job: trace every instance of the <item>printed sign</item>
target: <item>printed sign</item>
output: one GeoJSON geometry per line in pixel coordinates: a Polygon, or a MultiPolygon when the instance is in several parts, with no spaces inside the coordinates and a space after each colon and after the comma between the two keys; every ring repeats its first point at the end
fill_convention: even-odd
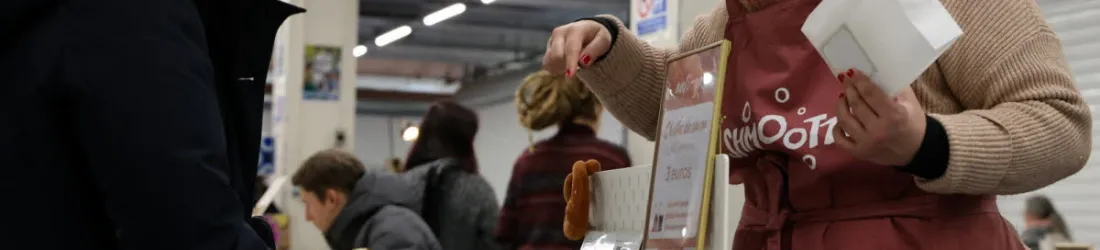
{"type": "Polygon", "coordinates": [[[640,36],[644,36],[668,29],[668,0],[636,0],[635,9],[639,18],[636,33],[640,36]]]}
{"type": "Polygon", "coordinates": [[[303,99],[308,100],[338,100],[340,87],[340,61],[342,56],[340,47],[336,47],[313,45],[308,45],[305,50],[305,66],[303,86],[303,99]]]}
{"type": "Polygon", "coordinates": [[[713,158],[716,153],[718,126],[721,103],[723,59],[729,46],[724,43],[717,43],[702,49],[687,53],[669,63],[665,97],[662,105],[661,126],[657,141],[646,228],[645,249],[696,249],[703,248],[713,175],[713,158]]]}

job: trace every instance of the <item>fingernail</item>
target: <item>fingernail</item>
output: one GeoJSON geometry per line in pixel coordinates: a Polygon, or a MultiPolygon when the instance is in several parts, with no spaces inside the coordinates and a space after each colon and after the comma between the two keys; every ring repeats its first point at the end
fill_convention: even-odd
{"type": "Polygon", "coordinates": [[[582,54],[581,57],[581,63],[586,66],[590,64],[591,60],[591,58],[590,56],[586,54],[582,54]]]}
{"type": "Polygon", "coordinates": [[[573,69],[567,69],[565,73],[567,77],[572,77],[573,73],[573,69]]]}
{"type": "Polygon", "coordinates": [[[845,74],[846,73],[840,73],[842,74],[838,74],[837,77],[838,80],[843,83],[846,79],[847,78],[845,74]]]}
{"type": "Polygon", "coordinates": [[[853,69],[849,69],[846,73],[848,77],[852,77],[854,76],[855,70],[853,69]]]}

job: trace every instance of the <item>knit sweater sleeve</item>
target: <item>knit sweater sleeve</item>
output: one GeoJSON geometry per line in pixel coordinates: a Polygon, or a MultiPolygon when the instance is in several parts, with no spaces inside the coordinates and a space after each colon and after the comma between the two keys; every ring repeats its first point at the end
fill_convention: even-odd
{"type": "Polygon", "coordinates": [[[1033,0],[999,0],[995,1],[956,1],[949,7],[966,33],[939,61],[946,83],[966,111],[955,114],[929,114],[943,124],[948,136],[949,156],[947,171],[941,178],[930,180],[918,179],[919,186],[926,191],[942,193],[995,194],[1014,194],[1036,190],[1069,176],[1081,169],[1089,157],[1091,148],[1091,121],[1090,110],[1077,89],[1061,48],[1060,41],[1045,22],[1033,0]]]}
{"type": "Polygon", "coordinates": [[[617,38],[611,49],[604,58],[593,65],[578,71],[577,75],[598,97],[609,112],[628,128],[638,133],[649,140],[653,140],[657,130],[663,85],[665,81],[667,60],[678,51],[688,51],[718,42],[722,37],[728,15],[724,5],[719,5],[710,13],[697,18],[693,28],[684,33],[678,50],[667,50],[653,46],[637,37],[618,19],[610,15],[601,15],[600,17],[613,20],[619,28],[617,38]]]}

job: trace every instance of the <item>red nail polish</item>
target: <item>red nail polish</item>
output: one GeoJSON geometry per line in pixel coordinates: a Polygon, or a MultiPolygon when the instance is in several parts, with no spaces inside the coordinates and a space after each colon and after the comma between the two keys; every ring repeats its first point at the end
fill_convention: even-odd
{"type": "Polygon", "coordinates": [[[854,69],[849,69],[847,72],[847,76],[849,77],[853,77],[855,72],[854,69]]]}
{"type": "Polygon", "coordinates": [[[843,73],[837,75],[837,79],[842,83],[846,80],[847,76],[843,73]]]}
{"type": "Polygon", "coordinates": [[[567,69],[565,73],[566,76],[568,77],[572,77],[573,73],[573,69],[567,69]]]}
{"type": "Polygon", "coordinates": [[[582,64],[587,66],[588,65],[591,63],[591,58],[590,56],[586,54],[582,54],[581,57],[581,62],[582,64]]]}

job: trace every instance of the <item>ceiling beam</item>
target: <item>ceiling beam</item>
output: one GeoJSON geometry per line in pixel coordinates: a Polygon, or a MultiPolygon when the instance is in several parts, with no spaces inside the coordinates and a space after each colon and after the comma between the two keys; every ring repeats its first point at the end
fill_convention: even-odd
{"type": "Polygon", "coordinates": [[[387,100],[413,102],[432,102],[452,98],[452,95],[431,94],[406,92],[371,90],[365,90],[361,89],[357,91],[357,100],[387,100]]]}
{"type": "MultiPolygon", "coordinates": [[[[433,47],[462,48],[487,51],[540,51],[545,50],[545,44],[550,32],[533,30],[466,25],[446,22],[430,27],[416,27],[410,36],[402,39],[395,43],[433,47]]],[[[404,20],[374,17],[360,17],[360,42],[369,46],[373,44],[374,37],[390,30],[397,26],[408,22],[404,20]]]]}
{"type": "Polygon", "coordinates": [[[629,1],[620,1],[582,0],[554,0],[550,1],[544,0],[498,0],[488,6],[499,5],[505,5],[531,7],[543,9],[556,9],[579,10],[593,11],[605,13],[610,13],[623,11],[629,9],[629,1]]]}
{"type": "MultiPolygon", "coordinates": [[[[478,26],[495,27],[519,29],[528,29],[547,32],[560,25],[580,18],[607,13],[616,14],[620,12],[625,13],[629,8],[629,4],[606,4],[600,1],[592,2],[598,5],[618,6],[605,10],[583,7],[569,7],[565,5],[557,5],[559,0],[547,1],[540,3],[533,1],[527,1],[535,6],[511,5],[509,0],[500,0],[488,5],[481,4],[479,0],[465,0],[468,7],[465,13],[449,20],[444,21],[444,23],[462,24],[478,26]],[[538,6],[543,4],[546,8],[538,6]]],[[[396,19],[401,21],[405,24],[414,23],[419,25],[421,19],[426,15],[454,3],[456,1],[436,1],[430,2],[403,0],[370,0],[361,5],[360,16],[379,17],[396,19]]],[[[568,0],[575,3],[590,3],[586,1],[568,0]]]]}
{"type": "Polygon", "coordinates": [[[504,51],[482,51],[466,49],[421,46],[401,44],[399,42],[380,48],[376,48],[369,51],[364,57],[379,59],[393,59],[422,60],[443,62],[461,64],[493,64],[498,62],[511,60],[517,57],[517,53],[504,51]]]}
{"type": "MultiPolygon", "coordinates": [[[[538,52],[546,51],[545,44],[539,45],[512,43],[505,42],[479,43],[480,42],[458,39],[432,39],[419,36],[414,34],[385,47],[378,47],[372,46],[370,51],[383,50],[390,46],[397,45],[405,45],[419,47],[429,47],[466,50],[499,53],[511,53],[538,52]]],[[[360,43],[368,46],[373,45],[373,37],[360,37],[360,43]]]]}
{"type": "MultiPolygon", "coordinates": [[[[385,91],[366,89],[357,89],[356,92],[357,101],[369,100],[376,101],[389,101],[412,102],[433,102],[452,98],[454,97],[450,95],[432,94],[407,92],[385,91]]],[[[265,88],[265,94],[271,94],[272,85],[266,83],[265,88]]]]}
{"type": "MultiPolygon", "coordinates": [[[[472,18],[461,18],[462,16],[444,21],[431,27],[435,29],[469,30],[478,30],[488,32],[508,33],[531,34],[535,34],[548,33],[554,29],[555,25],[532,22],[533,19],[513,19],[509,20],[504,17],[500,18],[508,21],[491,20],[487,21],[483,20],[472,20],[472,18]]],[[[386,31],[400,25],[409,25],[415,28],[424,27],[422,24],[422,16],[418,15],[406,15],[392,12],[380,11],[377,13],[361,13],[360,18],[360,27],[377,27],[382,28],[386,31]]],[[[465,13],[462,15],[468,15],[485,14],[487,13],[465,13]]]]}
{"type": "MultiPolygon", "coordinates": [[[[432,4],[445,5],[461,2],[471,6],[518,10],[542,11],[549,10],[595,11],[612,12],[621,11],[629,8],[629,2],[620,0],[554,0],[550,1],[546,0],[498,0],[488,5],[482,4],[480,0],[426,0],[432,4]]],[[[370,0],[373,1],[383,1],[381,0],[370,0]]]]}
{"type": "Polygon", "coordinates": [[[430,61],[401,60],[385,59],[374,59],[367,57],[359,57],[357,65],[357,73],[360,75],[370,75],[393,76],[420,78],[432,78],[449,80],[452,79],[462,79],[465,75],[467,66],[463,64],[458,64],[430,61]]]}

